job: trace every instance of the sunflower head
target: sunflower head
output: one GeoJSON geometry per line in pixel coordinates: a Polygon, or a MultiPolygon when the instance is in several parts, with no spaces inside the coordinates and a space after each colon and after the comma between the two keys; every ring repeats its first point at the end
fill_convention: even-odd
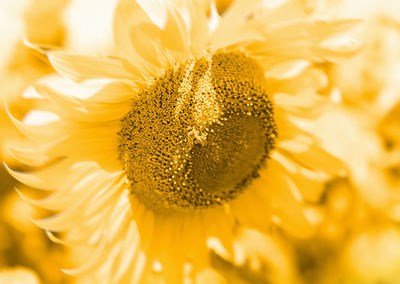
{"type": "Polygon", "coordinates": [[[120,158],[131,184],[131,192],[151,208],[160,207],[187,208],[202,208],[223,203],[234,198],[254,178],[258,176],[258,170],[263,164],[274,145],[277,132],[271,103],[268,97],[265,79],[261,68],[256,61],[240,53],[226,53],[220,52],[206,58],[193,59],[167,71],[152,84],[141,91],[132,103],[131,109],[121,121],[122,127],[120,133],[120,158]]]}

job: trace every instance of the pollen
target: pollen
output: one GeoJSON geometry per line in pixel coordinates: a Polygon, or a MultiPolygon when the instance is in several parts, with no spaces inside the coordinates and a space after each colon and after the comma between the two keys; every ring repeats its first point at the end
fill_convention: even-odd
{"type": "Polygon", "coordinates": [[[131,194],[151,209],[173,209],[178,210],[214,207],[233,199],[244,190],[258,174],[260,168],[266,165],[270,152],[274,147],[277,132],[272,103],[268,97],[266,83],[261,66],[253,59],[241,53],[226,53],[220,52],[206,57],[190,60],[166,71],[150,85],[142,89],[132,103],[131,110],[121,119],[120,142],[119,146],[120,158],[130,183],[131,194]]]}

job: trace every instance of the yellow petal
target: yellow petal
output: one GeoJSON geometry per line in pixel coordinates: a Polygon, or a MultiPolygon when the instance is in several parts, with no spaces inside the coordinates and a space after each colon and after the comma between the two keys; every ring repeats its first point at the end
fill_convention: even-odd
{"type": "Polygon", "coordinates": [[[116,9],[114,19],[114,39],[120,55],[128,60],[132,65],[138,66],[139,70],[154,74],[155,70],[154,66],[141,57],[141,56],[135,48],[134,41],[139,44],[142,38],[138,38],[132,37],[132,30],[137,29],[137,27],[145,25],[153,26],[153,30],[158,28],[143,9],[137,2],[136,0],[121,0],[116,9]]]}
{"type": "Polygon", "coordinates": [[[167,21],[165,26],[163,30],[161,41],[164,48],[166,48],[182,53],[186,53],[188,44],[188,34],[185,23],[179,11],[174,8],[173,6],[168,7],[168,12],[167,21]]]}
{"type": "Polygon", "coordinates": [[[195,56],[200,54],[203,50],[205,46],[208,39],[208,35],[209,31],[207,19],[205,12],[197,7],[192,1],[188,1],[188,6],[191,17],[191,27],[190,31],[191,47],[192,52],[195,56]]]}
{"type": "Polygon", "coordinates": [[[62,52],[58,52],[50,51],[47,55],[51,64],[59,74],[76,81],[81,81],[98,78],[112,78],[131,81],[133,82],[140,77],[140,73],[133,65],[129,70],[126,64],[122,64],[121,60],[104,57],[89,56],[83,55],[78,55],[62,52]]]}
{"type": "Polygon", "coordinates": [[[247,41],[256,40],[262,40],[265,38],[258,29],[257,30],[251,21],[247,21],[245,17],[249,14],[251,10],[255,9],[261,2],[260,0],[237,0],[232,4],[224,14],[219,24],[215,30],[211,35],[210,44],[214,51],[221,48],[247,41]]]}

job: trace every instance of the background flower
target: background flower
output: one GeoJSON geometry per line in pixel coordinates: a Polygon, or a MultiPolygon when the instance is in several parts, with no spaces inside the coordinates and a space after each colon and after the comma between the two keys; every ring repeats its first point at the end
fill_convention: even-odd
{"type": "Polygon", "coordinates": [[[349,164],[350,173],[349,180],[338,183],[331,188],[340,188],[342,193],[335,198],[339,212],[327,215],[327,199],[314,208],[315,219],[320,225],[320,230],[331,232],[322,239],[317,237],[310,242],[300,245],[300,255],[308,256],[314,264],[308,270],[313,276],[309,279],[318,279],[315,283],[373,283],[382,282],[395,283],[399,277],[398,266],[397,227],[399,219],[397,213],[398,201],[399,176],[395,173],[400,160],[398,155],[399,121],[396,115],[400,98],[398,75],[399,59],[398,47],[400,36],[396,3],[389,3],[369,1],[367,6],[359,1],[343,1],[344,8],[339,13],[358,15],[365,18],[365,24],[357,31],[358,37],[366,44],[360,53],[350,60],[334,66],[326,66],[332,83],[325,91],[337,104],[338,108],[327,113],[313,127],[317,127],[326,147],[349,164]],[[320,247],[313,255],[309,253],[314,246],[320,247]],[[325,248],[329,248],[330,253],[322,253],[325,248]]]}

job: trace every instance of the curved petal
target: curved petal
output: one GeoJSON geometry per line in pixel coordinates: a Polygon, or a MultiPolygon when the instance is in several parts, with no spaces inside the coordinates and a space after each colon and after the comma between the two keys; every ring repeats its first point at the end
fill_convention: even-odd
{"type": "Polygon", "coordinates": [[[146,26],[152,26],[152,31],[159,29],[153,22],[136,0],[121,0],[116,8],[114,20],[114,37],[120,56],[127,59],[132,64],[138,67],[143,72],[145,76],[156,74],[158,69],[155,65],[143,58],[137,49],[138,44],[154,47],[155,38],[145,37],[146,38],[136,37],[137,33],[138,27],[145,25],[146,26]]]}
{"type": "Polygon", "coordinates": [[[213,49],[215,51],[221,48],[252,40],[263,40],[264,38],[263,34],[257,29],[254,22],[246,18],[252,10],[254,10],[257,6],[261,4],[262,0],[237,0],[231,4],[227,11],[223,15],[219,24],[210,36],[210,45],[213,49]]]}
{"type": "Polygon", "coordinates": [[[51,51],[47,53],[50,62],[57,72],[62,75],[76,81],[82,81],[97,78],[112,78],[131,81],[133,82],[139,78],[140,78],[140,73],[138,69],[133,66],[125,64],[119,59],[105,57],[82,55],[78,55],[62,52],[51,51]]]}
{"type": "Polygon", "coordinates": [[[260,174],[260,178],[254,182],[257,189],[261,197],[265,199],[271,206],[273,216],[272,220],[294,236],[301,238],[309,237],[313,233],[314,229],[306,218],[302,204],[297,195],[295,186],[285,173],[284,168],[273,159],[268,161],[268,167],[265,172],[260,174]]]}

